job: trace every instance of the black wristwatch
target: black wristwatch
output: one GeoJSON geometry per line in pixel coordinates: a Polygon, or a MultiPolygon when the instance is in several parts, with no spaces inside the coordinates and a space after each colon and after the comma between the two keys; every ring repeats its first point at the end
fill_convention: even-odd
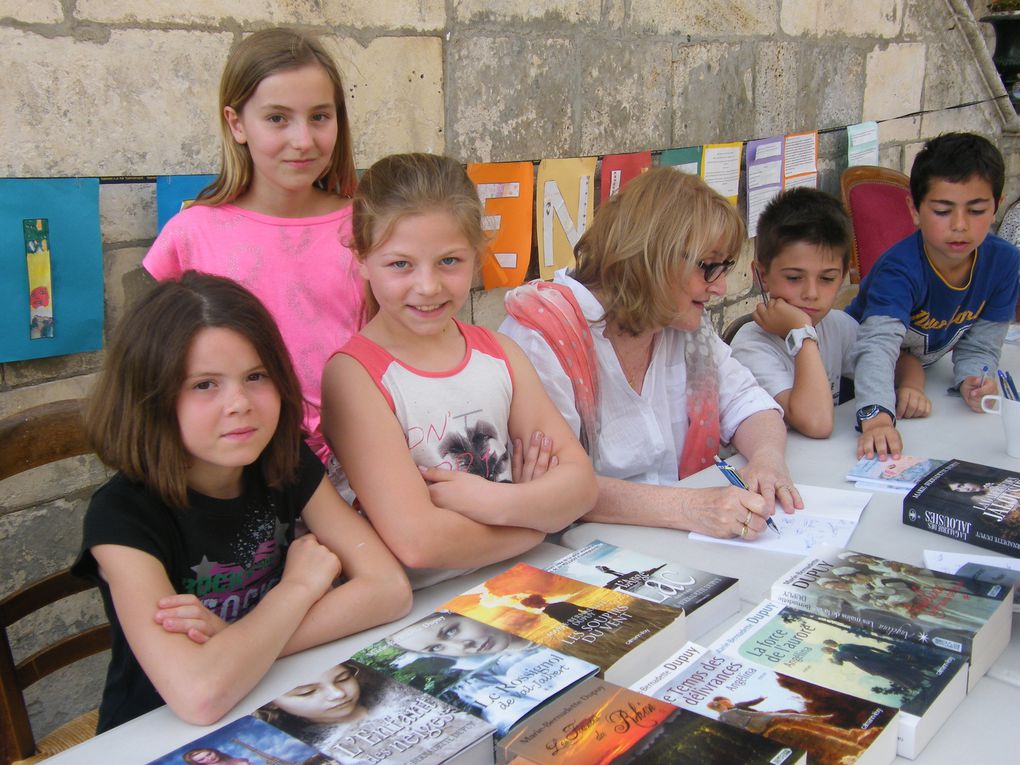
{"type": "Polygon", "coordinates": [[[892,421],[892,425],[895,427],[896,421],[896,417],[894,413],[882,406],[875,404],[871,404],[858,409],[856,413],[856,432],[862,432],[862,423],[875,417],[882,413],[888,414],[892,421]]]}

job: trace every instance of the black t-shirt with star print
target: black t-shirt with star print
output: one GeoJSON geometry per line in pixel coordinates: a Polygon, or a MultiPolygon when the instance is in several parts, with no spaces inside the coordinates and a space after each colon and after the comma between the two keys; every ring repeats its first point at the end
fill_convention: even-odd
{"type": "Polygon", "coordinates": [[[111,659],[99,715],[99,733],[164,704],[138,663],[127,642],[113,606],[108,586],[100,577],[90,548],[106,543],[135,548],[154,556],[163,566],[177,593],[196,595],[206,607],[229,623],[246,615],[281,578],[287,545],[293,540],[295,522],[323,478],[324,468],[312,451],[303,444],[297,482],[281,491],[267,488],[256,463],[245,469],[243,495],[229,500],[215,499],[189,490],[190,508],[170,508],[140,484],[132,483],[119,473],[94,493],[85,517],[82,550],[71,571],[98,583],[113,635],[111,659]]]}

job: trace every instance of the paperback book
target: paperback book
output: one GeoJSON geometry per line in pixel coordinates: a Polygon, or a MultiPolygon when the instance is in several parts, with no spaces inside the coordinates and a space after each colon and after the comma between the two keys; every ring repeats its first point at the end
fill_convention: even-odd
{"type": "Polygon", "coordinates": [[[887,491],[905,494],[925,476],[946,462],[945,460],[903,455],[899,460],[888,458],[881,460],[877,457],[861,458],[846,476],[846,480],[855,483],[858,488],[870,490],[887,491]]]}
{"type": "Polygon", "coordinates": [[[324,672],[311,677],[257,710],[255,716],[270,726],[304,743],[327,756],[328,762],[343,765],[372,765],[383,763],[397,765],[438,765],[445,763],[460,765],[484,765],[492,761],[493,726],[432,696],[400,683],[364,664],[352,659],[327,668],[324,672]]]}
{"type": "Polygon", "coordinates": [[[633,686],[634,690],[788,746],[806,750],[808,765],[888,765],[896,756],[897,709],[872,702],[767,669],[737,657],[716,653],[694,643],[688,644],[633,686]]]}
{"type": "Polygon", "coordinates": [[[606,680],[624,685],[642,676],[660,660],[686,641],[685,617],[682,610],[644,600],[624,592],[598,587],[520,563],[445,603],[444,608],[597,665],[606,680]]]}
{"type": "Polygon", "coordinates": [[[729,654],[777,672],[900,710],[896,753],[912,760],[919,754],[965,696],[967,688],[966,661],[961,657],[936,648],[890,637],[766,600],[760,604],[709,647],[714,651],[729,654]]]}
{"type": "Polygon", "coordinates": [[[148,765],[180,765],[184,763],[217,763],[223,765],[249,765],[253,763],[278,763],[282,765],[334,765],[334,761],[314,748],[251,716],[245,716],[215,730],[153,761],[148,765]]]}
{"type": "Polygon", "coordinates": [[[803,752],[683,709],[655,698],[592,678],[530,717],[497,746],[497,763],[517,765],[600,765],[632,763],[646,765],[791,765],[804,762],[803,752]]]}
{"type": "Polygon", "coordinates": [[[399,682],[435,697],[455,708],[480,718],[495,727],[497,739],[506,734],[510,727],[550,699],[580,681],[597,673],[598,666],[456,613],[436,612],[357,652],[355,660],[399,682]]]}
{"type": "Polygon", "coordinates": [[[904,497],[902,523],[1009,555],[1020,556],[1020,473],[1012,471],[953,459],[930,474],[904,497]]]}
{"type": "Polygon", "coordinates": [[[686,615],[687,632],[690,637],[696,637],[707,631],[738,611],[740,607],[737,579],[706,572],[687,566],[622,548],[597,540],[547,566],[545,570],[608,589],[622,591],[653,602],[683,609],[686,615]]]}
{"type": "Polygon", "coordinates": [[[1009,643],[1012,623],[1012,591],[1010,587],[973,578],[946,574],[859,552],[828,548],[804,559],[776,581],[771,588],[772,600],[875,632],[926,645],[930,644],[963,656],[970,662],[968,687],[972,688],[1009,643]]]}

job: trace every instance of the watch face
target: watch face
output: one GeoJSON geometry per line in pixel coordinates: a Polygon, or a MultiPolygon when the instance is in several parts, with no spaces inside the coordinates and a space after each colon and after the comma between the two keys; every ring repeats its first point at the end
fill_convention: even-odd
{"type": "Polygon", "coordinates": [[[874,417],[880,412],[878,405],[873,404],[860,408],[857,412],[857,420],[866,420],[874,417]]]}

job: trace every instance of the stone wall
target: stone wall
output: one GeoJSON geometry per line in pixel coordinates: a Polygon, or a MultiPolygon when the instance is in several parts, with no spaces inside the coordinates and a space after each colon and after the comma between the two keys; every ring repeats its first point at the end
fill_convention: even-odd
{"type": "MultiPolygon", "coordinates": [[[[0,173],[4,176],[133,176],[216,172],[218,157],[215,99],[219,74],[228,52],[248,30],[289,23],[320,32],[345,72],[357,163],[362,168],[386,153],[405,150],[446,151],[464,161],[530,160],[688,146],[710,141],[745,140],[799,130],[834,128],[821,136],[821,186],[835,193],[845,161],[845,125],[869,119],[881,120],[882,164],[905,170],[925,139],[954,128],[978,131],[998,142],[1010,160],[1009,200],[1020,190],[1015,114],[990,99],[1004,94],[991,69],[981,29],[964,0],[727,0],[713,3],[666,0],[566,0],[487,2],[480,0],[184,0],[156,3],[140,0],[0,0],[0,43],[5,71],[0,81],[0,173]]],[[[0,495],[1,594],[72,559],[86,488],[103,476],[100,467],[81,459],[61,482],[31,478],[30,488],[46,487],[42,497],[4,486],[0,495]]],[[[100,185],[108,329],[148,284],[138,265],[156,229],[154,186],[146,181],[100,185]]],[[[102,356],[98,353],[0,365],[0,417],[47,400],[81,396],[87,391],[102,356]]],[[[714,309],[718,325],[748,309],[749,281],[745,269],[730,279],[730,296],[714,309]]],[[[501,315],[501,293],[477,290],[466,312],[471,319],[494,327],[501,315]]],[[[66,690],[59,705],[46,704],[39,693],[33,707],[40,733],[54,725],[54,705],[71,711],[66,690]]],[[[95,700],[95,685],[82,696],[95,700]]]]}

